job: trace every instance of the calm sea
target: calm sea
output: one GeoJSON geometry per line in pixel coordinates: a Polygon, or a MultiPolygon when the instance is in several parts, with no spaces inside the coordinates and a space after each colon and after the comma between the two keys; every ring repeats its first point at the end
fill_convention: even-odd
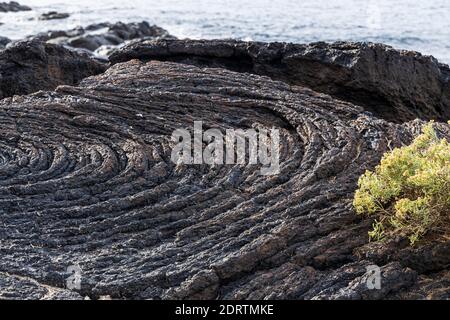
{"type": "Polygon", "coordinates": [[[219,1],[193,0],[176,1],[170,0],[134,0],[130,1],[118,0],[80,0],[74,1],[52,0],[19,0],[21,4],[29,5],[35,10],[31,12],[11,13],[0,13],[0,35],[15,39],[46,30],[60,30],[97,22],[134,21],[146,20],[165,28],[177,37],[202,38],[235,38],[247,40],[270,41],[284,41],[302,43],[317,41],[347,40],[380,42],[389,44],[397,48],[414,50],[434,56],[442,62],[450,63],[450,0],[258,0],[223,0],[219,1]],[[49,21],[38,21],[39,14],[52,10],[71,13],[71,17],[65,20],[49,21]]]}

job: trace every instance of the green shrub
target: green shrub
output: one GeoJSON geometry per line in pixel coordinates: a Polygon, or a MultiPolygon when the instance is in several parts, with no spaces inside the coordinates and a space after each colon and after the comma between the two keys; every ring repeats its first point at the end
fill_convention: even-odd
{"type": "Polygon", "coordinates": [[[401,234],[408,237],[412,246],[427,233],[433,233],[448,236],[450,228],[450,143],[444,138],[439,140],[433,127],[433,122],[423,127],[422,134],[415,138],[411,145],[395,149],[385,154],[380,163],[373,172],[368,171],[360,177],[354,199],[353,204],[358,214],[376,215],[377,219],[369,236],[371,240],[377,241],[394,234],[401,234]]]}

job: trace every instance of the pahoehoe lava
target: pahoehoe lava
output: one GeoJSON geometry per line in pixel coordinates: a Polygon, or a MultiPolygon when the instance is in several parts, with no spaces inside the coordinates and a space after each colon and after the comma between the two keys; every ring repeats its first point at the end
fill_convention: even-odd
{"type": "MultiPolygon", "coordinates": [[[[132,60],[114,65],[103,74],[86,78],[77,86],[59,86],[56,90],[3,99],[0,103],[0,227],[0,296],[38,299],[98,297],[108,295],[114,298],[211,299],[314,299],[449,298],[448,286],[450,255],[450,243],[432,244],[413,249],[402,239],[380,244],[368,243],[367,234],[372,221],[359,219],[352,210],[351,203],[358,177],[367,169],[374,167],[389,148],[408,143],[424,123],[418,120],[397,124],[373,116],[361,107],[312,90],[253,74],[168,62],[132,60]],[[280,175],[260,176],[258,166],[218,165],[177,165],[171,162],[171,134],[175,129],[192,127],[196,120],[202,120],[206,128],[280,128],[280,175]],[[366,285],[366,267],[378,263],[383,273],[382,290],[369,290],[366,285]],[[77,264],[81,270],[81,290],[66,290],[67,268],[77,264]]],[[[439,135],[450,137],[448,124],[436,123],[439,135]]]]}
{"type": "Polygon", "coordinates": [[[250,42],[231,40],[193,40],[161,39],[157,41],[143,40],[128,44],[111,55],[110,60],[114,63],[126,61],[133,59],[171,61],[202,66],[226,68],[234,71],[251,73],[266,76],[292,84],[306,86],[312,89],[361,106],[381,118],[398,123],[413,120],[417,118],[447,121],[450,117],[450,68],[429,56],[424,56],[417,52],[396,50],[390,46],[374,43],[360,43],[346,42],[326,43],[322,42],[307,44],[250,42]]]}

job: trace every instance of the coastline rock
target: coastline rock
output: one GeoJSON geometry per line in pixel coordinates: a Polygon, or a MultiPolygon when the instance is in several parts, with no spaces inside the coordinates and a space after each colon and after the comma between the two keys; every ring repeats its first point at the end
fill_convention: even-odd
{"type": "MultiPolygon", "coordinates": [[[[439,276],[449,270],[450,242],[410,249],[407,241],[383,245],[368,243],[369,220],[362,220],[353,212],[351,202],[359,175],[375,166],[387,149],[410,142],[424,123],[419,120],[398,124],[375,118],[361,107],[300,86],[294,86],[259,75],[169,62],[132,60],[125,63],[117,63],[102,74],[84,79],[78,86],[59,86],[55,91],[4,99],[0,103],[2,150],[0,157],[0,255],[0,273],[25,280],[15,297],[25,298],[46,296],[29,288],[29,279],[40,285],[65,290],[69,266],[79,265],[81,285],[74,293],[94,299],[104,296],[128,299],[385,299],[421,296],[425,290],[430,297],[439,297],[450,288],[439,276]],[[203,127],[221,129],[278,128],[280,132],[280,174],[266,177],[260,174],[261,165],[180,165],[170,160],[173,143],[171,136],[174,130],[184,128],[192,131],[193,121],[203,120],[203,127]],[[380,267],[382,288],[376,291],[369,290],[367,268],[375,263],[380,267]],[[429,260],[428,267],[423,267],[424,258],[429,260]]],[[[437,133],[450,139],[450,125],[437,122],[437,133]]],[[[0,297],[7,298],[13,285],[0,286],[0,297]]]]}
{"type": "Polygon", "coordinates": [[[11,41],[9,38],[0,36],[0,49],[4,49],[11,41]]]}
{"type": "Polygon", "coordinates": [[[38,34],[27,37],[25,40],[46,42],[53,39],[63,38],[67,38],[79,36],[85,33],[86,29],[82,27],[77,27],[75,28],[67,31],[61,30],[58,31],[52,30],[45,32],[38,33],[38,34]]]}
{"type": "Polygon", "coordinates": [[[268,76],[276,80],[280,80],[293,85],[303,85],[312,89],[361,106],[381,118],[398,123],[412,120],[417,118],[444,121],[450,120],[450,68],[446,65],[440,64],[433,57],[423,56],[418,52],[399,51],[385,45],[375,44],[339,42],[331,44],[323,43],[303,44],[247,42],[230,40],[163,40],[156,41],[141,41],[126,45],[110,57],[112,63],[124,62],[133,59],[171,61],[201,66],[225,68],[230,70],[268,76]]]}
{"type": "Polygon", "coordinates": [[[10,1],[9,3],[7,2],[1,2],[0,5],[0,12],[13,12],[26,11],[30,11],[33,10],[29,7],[24,5],[20,5],[20,4],[14,1],[10,1]]]}
{"type": "Polygon", "coordinates": [[[117,48],[127,42],[138,39],[153,39],[174,38],[165,30],[155,25],[150,25],[148,22],[144,21],[139,23],[126,23],[118,22],[113,24],[109,23],[99,23],[90,25],[84,28],[80,27],[66,31],[52,31],[46,32],[30,37],[32,39],[43,41],[54,44],[62,45],[89,53],[96,52],[98,56],[106,60],[108,57],[102,54],[111,54],[117,48]]]}
{"type": "Polygon", "coordinates": [[[47,13],[43,13],[39,18],[39,20],[50,20],[65,19],[71,16],[67,13],[59,13],[55,11],[51,11],[47,13]]]}
{"type": "Polygon", "coordinates": [[[35,92],[41,90],[51,90],[62,84],[72,85],[76,84],[82,79],[92,75],[99,74],[107,68],[102,64],[85,55],[81,55],[57,45],[47,44],[36,41],[23,41],[11,44],[4,50],[0,51],[0,99],[15,95],[23,95],[35,92]]]}

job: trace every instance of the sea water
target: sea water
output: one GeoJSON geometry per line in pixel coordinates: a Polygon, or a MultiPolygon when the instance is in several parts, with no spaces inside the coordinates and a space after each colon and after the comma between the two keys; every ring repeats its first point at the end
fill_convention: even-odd
{"type": "Polygon", "coordinates": [[[33,7],[33,11],[14,13],[0,13],[0,35],[16,40],[41,31],[70,29],[79,25],[84,26],[92,23],[121,21],[126,22],[147,20],[164,28],[177,37],[194,39],[231,38],[260,41],[283,41],[301,43],[342,40],[379,42],[389,44],[396,48],[413,50],[434,56],[442,62],[450,64],[450,0],[274,0],[186,0],[182,1],[166,0],[78,0],[74,1],[56,0],[17,0],[22,4],[33,7]],[[70,18],[62,20],[42,21],[38,19],[39,15],[49,11],[67,12],[71,14],[70,18]]]}

